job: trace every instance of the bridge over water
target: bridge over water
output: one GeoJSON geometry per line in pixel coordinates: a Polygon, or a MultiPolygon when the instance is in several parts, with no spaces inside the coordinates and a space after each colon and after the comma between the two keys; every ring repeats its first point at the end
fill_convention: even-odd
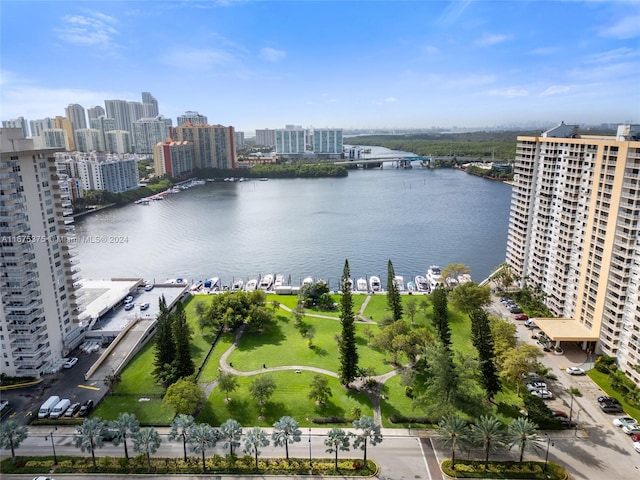
{"type": "MultiPolygon", "coordinates": [[[[394,156],[392,157],[370,157],[347,159],[334,162],[335,165],[351,165],[358,164],[356,165],[376,164],[380,164],[384,162],[392,162],[402,167],[410,166],[412,161],[419,161],[431,167],[435,157],[413,156],[394,156]]],[[[445,156],[440,158],[446,158],[445,156]]]]}

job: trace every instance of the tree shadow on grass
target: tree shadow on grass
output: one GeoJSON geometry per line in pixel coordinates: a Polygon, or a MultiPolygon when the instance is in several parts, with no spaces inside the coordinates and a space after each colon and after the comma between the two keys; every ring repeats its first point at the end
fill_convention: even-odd
{"type": "Polygon", "coordinates": [[[316,346],[318,345],[313,345],[312,349],[316,355],[323,357],[327,356],[328,354],[327,350],[321,347],[316,346]]]}
{"type": "Polygon", "coordinates": [[[264,421],[271,425],[281,418],[283,416],[290,415],[290,412],[285,403],[281,402],[277,402],[267,401],[262,408],[263,415],[264,421]]]}
{"type": "Polygon", "coordinates": [[[237,350],[244,352],[251,351],[266,345],[281,345],[285,342],[287,338],[283,331],[282,327],[276,324],[264,330],[262,334],[257,334],[243,335],[237,348],[237,350]]]}

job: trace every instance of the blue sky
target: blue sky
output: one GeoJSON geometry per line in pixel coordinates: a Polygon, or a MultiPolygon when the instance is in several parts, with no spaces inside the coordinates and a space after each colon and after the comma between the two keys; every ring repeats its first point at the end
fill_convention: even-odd
{"type": "Polygon", "coordinates": [[[7,1],[0,2],[1,34],[0,79],[0,109],[2,120],[22,116],[30,120],[63,114],[67,104],[76,102],[87,108],[113,98],[140,101],[140,91],[150,91],[159,101],[160,113],[174,119],[186,110],[195,110],[209,117],[209,122],[233,126],[248,133],[257,128],[282,128],[286,123],[313,127],[374,128],[408,128],[496,126],[543,122],[592,123],[640,121],[640,2],[578,1],[455,1],[451,2],[425,1],[183,1],[105,2],[7,1]]]}

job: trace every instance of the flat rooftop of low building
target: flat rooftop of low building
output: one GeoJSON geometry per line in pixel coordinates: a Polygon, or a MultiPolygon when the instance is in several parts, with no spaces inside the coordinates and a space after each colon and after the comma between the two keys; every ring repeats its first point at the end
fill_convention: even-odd
{"type": "Polygon", "coordinates": [[[598,333],[591,330],[577,320],[578,319],[567,318],[533,318],[534,323],[553,341],[598,341],[598,333]]]}
{"type": "Polygon", "coordinates": [[[81,301],[84,307],[84,313],[91,319],[97,319],[108,313],[117,303],[121,301],[132,292],[136,290],[138,286],[142,284],[143,280],[139,278],[137,279],[122,279],[100,280],[82,280],[81,283],[80,293],[82,294],[81,301]]]}

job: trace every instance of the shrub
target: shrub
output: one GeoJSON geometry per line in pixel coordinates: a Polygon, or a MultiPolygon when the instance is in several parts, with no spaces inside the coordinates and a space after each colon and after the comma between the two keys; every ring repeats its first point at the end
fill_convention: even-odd
{"type": "Polygon", "coordinates": [[[408,386],[406,387],[405,388],[405,395],[409,398],[413,399],[414,397],[413,392],[413,388],[412,386],[408,386]]]}
{"type": "Polygon", "coordinates": [[[330,416],[328,417],[317,417],[311,418],[311,421],[316,424],[332,424],[336,423],[340,424],[344,423],[348,423],[352,420],[347,418],[335,416],[330,416]]]}
{"type": "Polygon", "coordinates": [[[390,422],[395,424],[406,423],[422,424],[429,425],[438,423],[432,419],[428,417],[406,417],[402,415],[396,414],[392,414],[389,418],[390,422]]]}

